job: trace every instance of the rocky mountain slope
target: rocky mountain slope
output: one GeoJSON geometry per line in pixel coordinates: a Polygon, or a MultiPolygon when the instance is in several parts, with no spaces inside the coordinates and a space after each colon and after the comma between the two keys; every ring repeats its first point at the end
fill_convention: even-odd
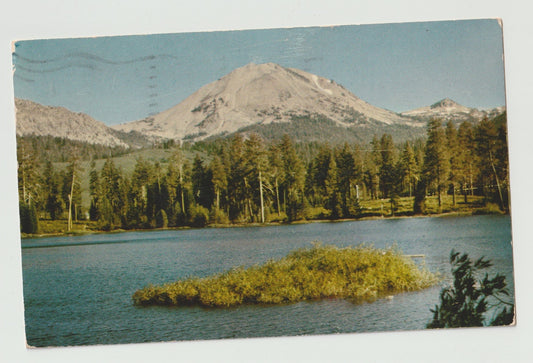
{"type": "Polygon", "coordinates": [[[238,130],[255,125],[264,125],[290,122],[299,117],[310,117],[328,120],[338,127],[349,128],[359,127],[368,128],[377,125],[425,126],[424,122],[383,109],[371,105],[355,96],[349,91],[335,82],[301,70],[290,68],[285,68],[273,63],[265,64],[250,64],[237,69],[218,80],[201,88],[179,104],[165,111],[142,120],[114,126],[115,129],[123,131],[136,131],[149,136],[181,140],[197,140],[220,134],[230,134],[238,130]]]}
{"type": "Polygon", "coordinates": [[[500,107],[487,110],[479,110],[475,108],[470,108],[459,104],[449,98],[445,98],[429,106],[423,107],[401,113],[402,115],[416,118],[420,120],[428,120],[434,118],[438,118],[444,121],[453,120],[457,122],[461,122],[467,120],[474,121],[478,121],[486,117],[491,118],[501,114],[505,109],[505,107],[500,107]]]}
{"type": "Polygon", "coordinates": [[[131,146],[141,146],[147,144],[143,136],[136,133],[125,133],[113,129],[85,114],[73,112],[63,107],[45,106],[32,101],[21,99],[15,99],[16,115],[16,133],[20,136],[50,136],[57,137],[94,144],[99,144],[113,147],[118,146],[127,148],[131,146]]]}
{"type": "Polygon", "coordinates": [[[110,146],[134,147],[147,146],[166,139],[192,141],[216,138],[238,132],[256,132],[267,139],[279,139],[285,132],[298,141],[328,142],[334,144],[345,142],[369,142],[374,135],[390,134],[398,142],[425,136],[427,123],[432,117],[459,123],[465,120],[478,121],[485,117],[492,118],[502,113],[506,109],[502,107],[486,110],[480,110],[463,106],[449,99],[442,100],[432,105],[405,112],[400,114],[373,106],[357,97],[342,86],[332,81],[304,71],[268,63],[264,64],[248,64],[201,88],[177,105],[156,115],[140,120],[109,127],[85,114],[73,112],[61,107],[44,106],[28,100],[16,99],[17,135],[48,135],[95,144],[110,146]]]}

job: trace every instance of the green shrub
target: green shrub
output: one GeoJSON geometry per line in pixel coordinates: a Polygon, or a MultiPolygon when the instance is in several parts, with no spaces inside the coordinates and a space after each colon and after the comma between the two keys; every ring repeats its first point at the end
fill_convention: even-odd
{"type": "Polygon", "coordinates": [[[213,207],[210,214],[209,219],[211,223],[220,224],[227,224],[229,223],[229,219],[226,213],[222,209],[218,209],[215,207],[213,207]]]}
{"type": "Polygon", "coordinates": [[[283,222],[287,221],[287,217],[288,218],[285,212],[281,211],[278,216],[278,212],[274,212],[267,214],[266,219],[267,222],[283,222]]]}
{"type": "Polygon", "coordinates": [[[204,207],[198,205],[191,208],[190,226],[194,227],[202,227],[206,226],[209,219],[209,211],[204,207]]]}
{"type": "Polygon", "coordinates": [[[188,224],[188,220],[187,215],[181,212],[181,210],[176,213],[175,218],[174,225],[179,227],[184,226],[185,226],[188,224]]]}
{"type": "Polygon", "coordinates": [[[247,268],[235,268],[224,273],[200,279],[186,279],[158,287],[148,286],[136,292],[133,296],[134,305],[189,305],[193,304],[212,307],[224,307],[242,304],[278,304],[325,298],[343,298],[358,302],[375,299],[392,293],[422,289],[430,286],[437,281],[436,277],[424,268],[418,268],[410,258],[404,256],[395,248],[383,250],[365,246],[353,248],[339,248],[331,246],[322,246],[318,244],[311,248],[297,250],[277,261],[270,261],[260,266],[254,266],[247,268]]]}
{"type": "Polygon", "coordinates": [[[164,228],[168,227],[168,218],[166,213],[165,210],[161,209],[157,212],[157,213],[155,217],[156,225],[157,228],[164,228]]]}
{"type": "Polygon", "coordinates": [[[317,207],[306,206],[303,211],[305,220],[308,220],[325,219],[329,217],[330,213],[330,211],[325,208],[321,206],[317,207]]]}
{"type": "Polygon", "coordinates": [[[473,214],[478,215],[496,215],[503,214],[503,213],[497,204],[492,203],[488,202],[484,207],[475,210],[473,214]]]}
{"type": "Polygon", "coordinates": [[[39,222],[37,217],[37,213],[35,207],[33,203],[30,203],[30,205],[23,203],[19,203],[19,207],[20,227],[22,233],[35,234],[39,232],[39,222]]]}
{"type": "Polygon", "coordinates": [[[450,257],[450,262],[454,279],[453,285],[442,290],[440,294],[440,304],[430,311],[433,313],[433,320],[427,324],[427,328],[477,327],[485,325],[485,316],[490,302],[499,305],[508,305],[488,324],[493,325],[508,325],[513,322],[515,305],[502,299],[502,295],[509,296],[506,286],[505,276],[497,274],[490,279],[486,273],[482,279],[477,278],[478,273],[492,265],[490,261],[481,258],[473,262],[466,253],[462,255],[452,250],[450,257]]]}

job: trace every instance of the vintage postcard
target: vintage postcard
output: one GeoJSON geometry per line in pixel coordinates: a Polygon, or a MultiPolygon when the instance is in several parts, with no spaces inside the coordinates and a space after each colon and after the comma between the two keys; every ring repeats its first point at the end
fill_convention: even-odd
{"type": "Polygon", "coordinates": [[[26,338],[29,347],[46,347],[334,334],[515,325],[515,312],[502,23],[497,19],[143,35],[65,39],[20,40],[13,43],[20,225],[26,338]]]}

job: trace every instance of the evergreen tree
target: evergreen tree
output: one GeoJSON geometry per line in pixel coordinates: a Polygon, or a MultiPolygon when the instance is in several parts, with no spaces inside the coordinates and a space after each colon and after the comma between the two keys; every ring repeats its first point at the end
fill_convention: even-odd
{"type": "Polygon", "coordinates": [[[506,123],[504,118],[498,126],[494,120],[483,119],[476,127],[476,152],[478,156],[478,167],[483,184],[484,195],[491,195],[493,199],[497,201],[502,211],[507,209],[505,202],[504,194],[506,194],[506,182],[508,173],[507,160],[506,123]],[[492,187],[495,184],[496,188],[492,187]]]}
{"type": "Polygon", "coordinates": [[[457,157],[458,165],[458,169],[456,172],[460,180],[462,192],[464,196],[464,202],[467,203],[469,194],[474,195],[475,166],[476,162],[476,156],[474,142],[474,130],[471,122],[465,121],[460,124],[457,137],[458,141],[458,153],[457,157]]]}
{"type": "Polygon", "coordinates": [[[193,193],[195,200],[196,204],[200,205],[207,209],[210,208],[213,203],[214,198],[213,193],[213,188],[214,190],[212,179],[211,170],[205,167],[202,160],[197,153],[193,162],[191,178],[193,193]]]}
{"type": "Polygon", "coordinates": [[[83,170],[80,165],[76,152],[71,157],[68,165],[65,171],[63,179],[63,199],[68,204],[67,210],[68,216],[67,229],[69,232],[72,228],[72,224],[74,220],[77,221],[78,217],[79,208],[82,202],[81,197],[81,174],[83,170]]]}
{"type": "Polygon", "coordinates": [[[457,186],[461,179],[461,161],[460,157],[457,131],[452,121],[447,121],[445,134],[446,134],[447,149],[448,149],[450,169],[449,178],[450,183],[452,191],[453,199],[453,205],[456,206],[456,190],[457,186]]]}
{"type": "Polygon", "coordinates": [[[255,133],[251,133],[243,145],[245,146],[244,153],[246,187],[246,197],[251,218],[256,214],[253,210],[257,210],[259,216],[258,221],[259,219],[263,224],[265,220],[265,215],[264,211],[265,207],[265,187],[267,183],[265,176],[267,175],[268,159],[263,140],[255,133]]]}
{"type": "Polygon", "coordinates": [[[401,180],[402,180],[399,169],[401,165],[395,162],[395,151],[392,136],[384,134],[380,141],[381,164],[379,174],[380,185],[383,197],[389,198],[391,211],[391,215],[394,215],[396,203],[401,187],[401,180]]]}
{"type": "Polygon", "coordinates": [[[89,217],[91,221],[96,221],[99,219],[98,208],[99,184],[99,176],[96,170],[96,164],[94,158],[90,165],[91,169],[89,175],[89,194],[90,200],[89,217]]]}
{"type": "Polygon", "coordinates": [[[447,182],[449,174],[449,156],[447,150],[445,131],[440,120],[431,120],[428,125],[428,139],[426,145],[426,151],[424,161],[424,173],[428,183],[433,183],[436,187],[438,198],[438,204],[440,209],[442,205],[441,193],[447,182]]]}
{"type": "Polygon", "coordinates": [[[356,214],[354,208],[355,202],[353,192],[353,188],[357,175],[356,165],[353,153],[347,143],[345,143],[342,149],[337,152],[336,162],[337,166],[338,188],[340,195],[340,199],[342,214],[345,217],[352,217],[356,214]]]}
{"type": "Polygon", "coordinates": [[[413,209],[413,213],[416,215],[425,214],[426,210],[425,201],[427,190],[427,186],[426,182],[425,177],[423,177],[416,183],[415,188],[415,195],[413,209]]]}
{"type": "Polygon", "coordinates": [[[103,166],[100,175],[100,184],[98,212],[100,218],[99,221],[100,228],[105,229],[113,229],[121,224],[121,216],[125,198],[123,198],[121,185],[123,182],[121,172],[116,167],[114,163],[111,159],[107,159],[103,166]]]}
{"type": "Polygon", "coordinates": [[[327,179],[332,157],[332,151],[328,143],[326,143],[320,147],[318,153],[312,163],[312,169],[310,169],[311,174],[306,177],[310,182],[313,205],[320,205],[325,207],[328,202],[328,194],[326,190],[326,181],[327,179]]]}
{"type": "Polygon", "coordinates": [[[43,189],[45,189],[45,199],[46,197],[45,208],[46,212],[47,212],[52,220],[56,220],[61,214],[63,210],[63,202],[60,195],[59,184],[58,176],[54,169],[52,162],[47,161],[43,172],[43,189]]]}
{"type": "Polygon", "coordinates": [[[244,210],[246,203],[246,166],[244,160],[244,141],[241,134],[236,134],[231,141],[229,153],[230,159],[230,171],[228,181],[229,214],[230,220],[234,221],[238,220],[244,210]]]}
{"type": "Polygon", "coordinates": [[[189,193],[187,189],[188,182],[187,177],[187,163],[185,157],[181,148],[177,148],[172,155],[169,162],[166,179],[168,188],[170,208],[169,219],[179,225],[183,225],[185,223],[186,217],[189,211],[188,209],[189,201],[188,197],[189,193]]]}
{"type": "Polygon", "coordinates": [[[508,212],[509,210],[509,162],[507,134],[507,123],[506,112],[505,112],[493,120],[498,132],[497,141],[497,146],[495,154],[496,165],[498,165],[497,171],[498,181],[500,185],[501,197],[501,204],[502,210],[508,212]]]}
{"type": "Polygon", "coordinates": [[[25,143],[17,144],[18,174],[19,200],[29,207],[32,202],[36,211],[41,201],[41,187],[39,173],[39,163],[34,153],[25,143]]]}
{"type": "Polygon", "coordinates": [[[215,205],[217,212],[221,207],[221,197],[225,191],[228,185],[227,180],[227,173],[223,164],[219,156],[215,155],[210,165],[210,170],[212,177],[212,182],[215,194],[215,205]]]}
{"type": "Polygon", "coordinates": [[[412,147],[410,142],[405,142],[400,159],[400,168],[399,168],[402,180],[406,182],[408,191],[408,196],[411,197],[413,193],[413,187],[416,182],[418,173],[416,160],[414,151],[412,147]]]}
{"type": "Polygon", "coordinates": [[[368,153],[365,161],[366,169],[366,175],[365,179],[366,181],[367,187],[370,192],[371,199],[376,199],[380,197],[380,177],[379,172],[381,168],[382,163],[381,156],[381,145],[380,141],[375,134],[370,145],[371,151],[372,152],[368,153]]]}
{"type": "Polygon", "coordinates": [[[394,187],[394,183],[398,183],[395,179],[394,170],[394,145],[393,140],[391,136],[384,133],[380,141],[380,150],[381,158],[380,156],[381,164],[379,169],[379,173],[380,187],[382,192],[382,196],[386,198],[390,198],[392,190],[394,187]]]}
{"type": "Polygon", "coordinates": [[[285,202],[287,206],[286,210],[289,221],[297,220],[302,215],[303,209],[303,195],[305,172],[304,166],[295,149],[289,136],[285,134],[282,139],[279,148],[282,156],[283,166],[283,173],[284,175],[282,188],[286,197],[285,202]]]}
{"type": "Polygon", "coordinates": [[[336,219],[342,216],[342,213],[340,203],[340,196],[338,184],[338,171],[336,163],[334,157],[330,157],[326,175],[325,183],[326,201],[326,208],[331,211],[330,215],[330,219],[336,219]]]}
{"type": "Polygon", "coordinates": [[[129,214],[137,220],[139,224],[145,224],[149,222],[148,213],[148,187],[154,183],[154,173],[152,165],[141,157],[138,157],[136,162],[131,179],[131,190],[130,195],[131,201],[129,206],[131,210],[130,210],[129,214]]]}
{"type": "Polygon", "coordinates": [[[269,150],[268,154],[269,170],[270,176],[273,181],[273,185],[276,203],[276,208],[277,214],[279,217],[281,213],[280,194],[280,185],[283,184],[283,162],[279,148],[277,144],[272,144],[269,150]]]}
{"type": "Polygon", "coordinates": [[[21,202],[19,204],[20,228],[22,233],[35,234],[39,232],[39,223],[36,209],[34,203],[31,202],[28,204],[21,202]]]}

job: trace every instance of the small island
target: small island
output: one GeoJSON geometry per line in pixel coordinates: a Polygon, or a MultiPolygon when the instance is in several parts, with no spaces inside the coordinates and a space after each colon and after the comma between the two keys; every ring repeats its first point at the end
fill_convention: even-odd
{"type": "Polygon", "coordinates": [[[379,249],[369,246],[348,247],[344,248],[315,244],[310,248],[297,249],[281,259],[246,268],[240,267],[213,276],[202,278],[189,278],[159,286],[149,285],[135,292],[132,297],[134,304],[138,306],[148,306],[152,305],[173,306],[229,307],[244,304],[283,304],[327,298],[337,298],[350,300],[356,302],[372,301],[378,298],[401,292],[418,290],[433,286],[439,278],[424,267],[420,268],[413,261],[411,257],[403,255],[397,248],[379,249]]]}

